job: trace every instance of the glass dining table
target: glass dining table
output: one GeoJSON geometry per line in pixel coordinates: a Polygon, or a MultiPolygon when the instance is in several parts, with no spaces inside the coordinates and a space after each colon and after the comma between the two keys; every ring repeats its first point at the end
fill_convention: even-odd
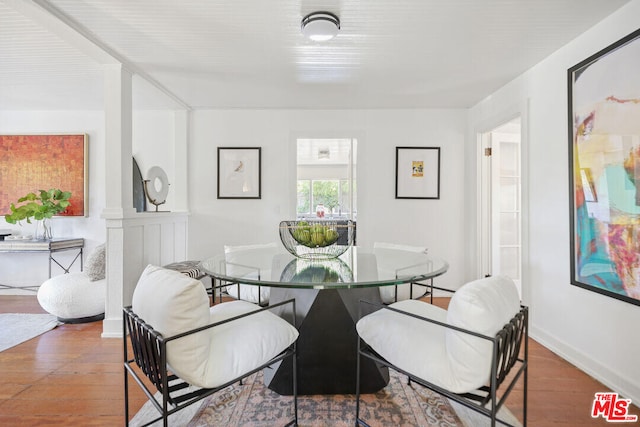
{"type": "MultiPolygon", "coordinates": [[[[201,262],[200,267],[216,283],[231,286],[267,287],[269,304],[295,298],[296,326],[300,333],[297,343],[298,358],[297,381],[298,393],[302,395],[321,394],[353,394],[356,386],[357,336],[355,325],[360,317],[378,309],[368,304],[361,304],[360,299],[381,304],[380,288],[418,282],[429,283],[436,277],[445,273],[449,267],[446,261],[423,253],[400,249],[384,248],[367,251],[353,246],[339,257],[331,259],[314,259],[298,258],[285,251],[284,247],[249,247],[245,250],[211,257],[201,262]]],[[[388,370],[367,359],[361,364],[361,393],[372,393],[385,387],[389,381],[388,370]]],[[[282,395],[292,395],[291,367],[287,361],[263,371],[265,383],[269,388],[282,395]]],[[[294,318],[291,307],[273,309],[277,314],[291,322],[294,318]]]]}

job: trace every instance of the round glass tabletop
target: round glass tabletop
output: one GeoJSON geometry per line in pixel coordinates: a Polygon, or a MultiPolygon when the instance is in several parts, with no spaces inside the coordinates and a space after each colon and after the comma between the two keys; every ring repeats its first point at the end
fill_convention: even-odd
{"type": "Polygon", "coordinates": [[[424,253],[398,249],[377,248],[370,253],[356,247],[352,247],[339,257],[332,259],[307,259],[297,258],[287,252],[280,246],[258,246],[238,249],[202,261],[199,266],[205,273],[217,279],[237,283],[275,287],[325,289],[371,287],[394,285],[425,280],[444,274],[448,270],[449,264],[442,259],[431,257],[424,253]]]}

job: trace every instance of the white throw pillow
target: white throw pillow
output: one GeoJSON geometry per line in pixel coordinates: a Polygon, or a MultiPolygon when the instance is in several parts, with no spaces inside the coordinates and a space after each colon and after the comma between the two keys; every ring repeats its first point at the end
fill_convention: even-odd
{"type": "MultiPolygon", "coordinates": [[[[201,282],[176,271],[169,270],[156,266],[149,265],[142,274],[134,291],[132,303],[132,308],[134,312],[164,336],[168,337],[209,324],[209,300],[204,287],[201,282]]],[[[201,332],[168,343],[167,350],[167,360],[170,367],[177,375],[189,383],[196,384],[198,380],[204,376],[209,355],[210,332],[201,332]]]]}
{"type": "Polygon", "coordinates": [[[94,249],[88,256],[85,263],[84,269],[90,281],[96,281],[100,280],[105,279],[106,250],[105,244],[101,244],[94,249]]]}
{"type": "MultiPolygon", "coordinates": [[[[477,280],[465,284],[454,294],[449,305],[447,313],[447,323],[451,325],[474,331],[484,335],[493,337],[520,310],[520,302],[517,288],[511,279],[503,276],[496,276],[477,280]]],[[[460,332],[448,330],[446,336],[446,346],[454,376],[459,389],[468,390],[473,390],[487,383],[490,376],[490,366],[492,354],[492,342],[460,332]]]]}

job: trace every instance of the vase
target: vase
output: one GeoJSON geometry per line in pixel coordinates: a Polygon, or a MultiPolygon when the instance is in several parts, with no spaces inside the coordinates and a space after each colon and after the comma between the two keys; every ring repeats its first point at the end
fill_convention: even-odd
{"type": "Polygon", "coordinates": [[[53,236],[52,237],[52,233],[51,220],[48,218],[44,218],[46,219],[36,221],[35,238],[37,240],[51,240],[53,236]]]}

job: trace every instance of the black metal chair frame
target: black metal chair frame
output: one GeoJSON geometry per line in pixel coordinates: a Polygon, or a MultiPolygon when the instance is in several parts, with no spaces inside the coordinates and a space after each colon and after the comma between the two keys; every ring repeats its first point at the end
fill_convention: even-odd
{"type": "Polygon", "coordinates": [[[399,310],[383,305],[361,300],[359,319],[361,318],[362,304],[368,304],[392,311],[490,341],[493,348],[492,352],[491,371],[489,384],[469,393],[457,394],[431,383],[389,363],[360,338],[358,340],[357,377],[356,380],[356,426],[369,426],[366,422],[360,418],[360,357],[363,356],[405,375],[412,381],[438,393],[490,418],[492,427],[498,422],[503,425],[514,427],[513,425],[497,418],[497,414],[520,377],[523,376],[523,426],[526,427],[527,413],[527,381],[528,359],[528,307],[522,306],[519,312],[493,337],[399,310]],[[506,388],[498,397],[498,390],[506,379],[512,368],[518,365],[512,379],[506,383],[506,388]],[[520,357],[521,344],[524,340],[524,356],[520,357]]]}
{"type": "Polygon", "coordinates": [[[167,367],[167,343],[183,337],[197,333],[286,304],[293,304],[293,326],[296,327],[295,308],[295,300],[292,299],[208,325],[169,337],[164,337],[150,325],[134,313],[131,306],[125,307],[123,313],[125,412],[125,425],[129,426],[129,380],[128,375],[132,376],[161,415],[140,427],[148,426],[159,420],[163,420],[163,425],[168,427],[168,416],[205,398],[267,367],[288,357],[292,357],[293,375],[294,419],[285,426],[297,426],[298,416],[296,356],[296,342],[266,363],[226,383],[214,388],[200,388],[192,386],[169,371],[167,367]],[[161,399],[154,398],[154,392],[145,384],[141,371],[162,395],[161,399]],[[130,336],[133,353],[133,358],[129,358],[127,332],[130,336]],[[194,390],[185,390],[191,386],[194,390]]]}
{"type": "MultiPolygon", "coordinates": [[[[433,303],[433,289],[449,292],[456,292],[450,289],[439,287],[433,285],[433,278],[428,278],[429,283],[425,283],[418,281],[414,281],[409,283],[410,287],[410,299],[413,299],[413,287],[414,285],[423,287],[428,288],[425,293],[420,296],[420,298],[428,296],[430,297],[430,303],[433,303]]],[[[394,285],[395,288],[394,293],[394,302],[398,302],[398,285],[394,285]]]]}

